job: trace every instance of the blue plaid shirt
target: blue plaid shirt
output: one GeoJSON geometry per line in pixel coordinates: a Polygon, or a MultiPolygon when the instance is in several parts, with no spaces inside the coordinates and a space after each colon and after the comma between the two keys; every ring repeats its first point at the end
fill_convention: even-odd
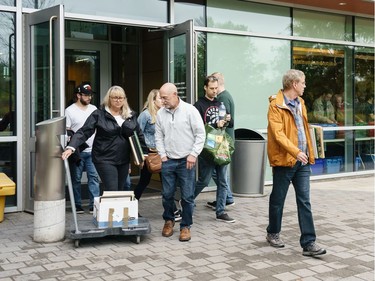
{"type": "Polygon", "coordinates": [[[291,111],[294,117],[295,122],[298,132],[298,147],[302,152],[307,153],[307,141],[303,123],[303,118],[301,113],[299,110],[300,101],[297,98],[293,100],[288,100],[284,95],[284,98],[285,102],[291,111]]]}

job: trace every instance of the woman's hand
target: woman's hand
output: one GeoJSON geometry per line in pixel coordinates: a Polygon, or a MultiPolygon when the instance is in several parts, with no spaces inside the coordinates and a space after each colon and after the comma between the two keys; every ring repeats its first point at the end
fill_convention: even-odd
{"type": "Polygon", "coordinates": [[[62,160],[63,160],[67,159],[73,152],[73,150],[69,148],[67,148],[62,154],[62,158],[61,156],[62,160]]]}

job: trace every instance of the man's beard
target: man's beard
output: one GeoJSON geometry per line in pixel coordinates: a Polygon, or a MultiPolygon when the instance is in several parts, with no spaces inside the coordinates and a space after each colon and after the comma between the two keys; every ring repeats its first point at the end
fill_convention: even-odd
{"type": "Polygon", "coordinates": [[[90,101],[83,100],[81,97],[80,101],[82,105],[86,106],[90,104],[90,101]]]}

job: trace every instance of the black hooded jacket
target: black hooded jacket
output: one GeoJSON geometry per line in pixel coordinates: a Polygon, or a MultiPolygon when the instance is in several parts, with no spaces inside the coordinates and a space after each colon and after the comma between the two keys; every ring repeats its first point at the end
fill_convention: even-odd
{"type": "Polygon", "coordinates": [[[133,111],[131,117],[127,118],[120,127],[113,116],[103,108],[94,111],[87,119],[85,123],[73,136],[68,145],[76,149],[96,132],[92,150],[92,159],[94,163],[118,165],[129,163],[131,154],[131,147],[129,142],[129,138],[136,130],[144,153],[148,151],[146,146],[143,134],[139,127],[136,114],[133,111]]]}

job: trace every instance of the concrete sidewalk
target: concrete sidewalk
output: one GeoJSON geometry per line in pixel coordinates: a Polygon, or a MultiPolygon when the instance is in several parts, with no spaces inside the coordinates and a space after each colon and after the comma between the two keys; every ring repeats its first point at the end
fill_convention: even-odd
{"type": "MultiPolygon", "coordinates": [[[[205,202],[214,200],[215,193],[211,192],[202,194],[197,198],[191,242],[178,242],[178,225],[175,226],[175,234],[168,238],[160,236],[163,227],[161,197],[144,198],[140,202],[140,213],[151,221],[152,233],[142,237],[140,244],[133,243],[131,238],[123,236],[110,236],[98,239],[82,239],[80,248],[75,248],[72,240],[68,239],[58,243],[42,244],[33,242],[33,215],[22,213],[5,214],[5,220],[0,225],[0,280],[186,280],[302,280],[306,281],[323,280],[374,280],[374,176],[337,179],[312,182],[311,200],[318,239],[317,243],[327,249],[327,254],[319,258],[303,257],[299,242],[299,229],[293,188],[290,188],[285,207],[281,235],[287,247],[280,249],[272,248],[266,242],[265,238],[267,222],[269,196],[254,198],[236,197],[236,205],[227,212],[238,221],[233,224],[215,221],[215,212],[205,206],[205,202]]],[[[67,212],[67,229],[72,220],[72,214],[67,212]]],[[[271,188],[266,186],[266,193],[270,192],[271,188]]]]}

